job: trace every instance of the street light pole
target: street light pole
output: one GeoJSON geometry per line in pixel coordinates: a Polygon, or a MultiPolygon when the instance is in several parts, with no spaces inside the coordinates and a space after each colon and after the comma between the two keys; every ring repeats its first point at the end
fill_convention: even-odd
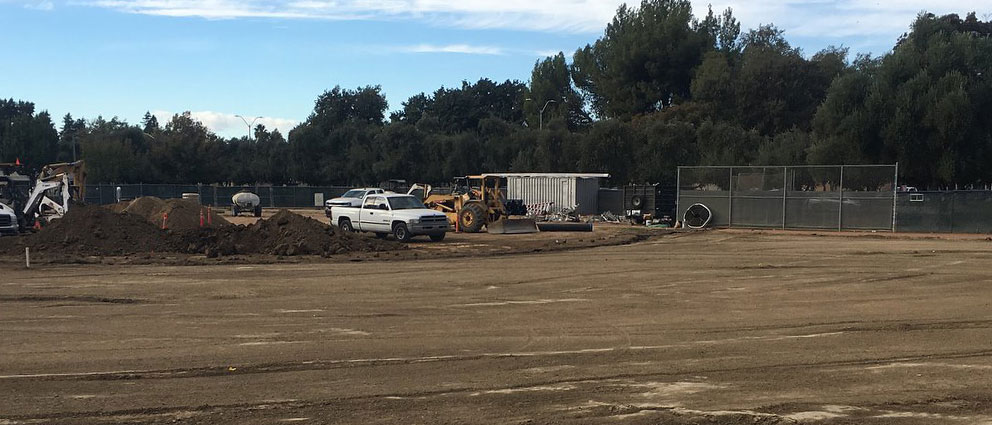
{"type": "Polygon", "coordinates": [[[557,103],[556,101],[552,99],[547,101],[540,111],[539,125],[539,129],[543,129],[543,115],[547,107],[552,103],[557,103]]]}
{"type": "Polygon", "coordinates": [[[237,117],[241,119],[246,125],[248,129],[248,140],[250,141],[252,138],[252,129],[254,125],[257,120],[263,118],[260,116],[255,117],[250,123],[249,123],[246,118],[240,115],[234,115],[237,117]]]}

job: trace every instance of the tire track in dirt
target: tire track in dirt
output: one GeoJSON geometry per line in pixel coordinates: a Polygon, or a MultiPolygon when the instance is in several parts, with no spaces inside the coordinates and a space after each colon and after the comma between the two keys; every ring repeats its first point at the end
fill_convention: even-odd
{"type": "MultiPolygon", "coordinates": [[[[442,390],[402,392],[348,396],[311,401],[289,400],[191,406],[173,406],[102,411],[54,412],[41,415],[19,415],[5,416],[1,419],[16,423],[22,421],[43,421],[57,419],[74,419],[128,417],[140,416],[157,417],[186,413],[207,414],[216,412],[270,409],[303,409],[335,406],[344,401],[418,398],[471,394],[488,391],[508,391],[568,384],[590,384],[639,378],[653,378],[721,373],[758,372],[777,370],[865,366],[898,362],[925,360],[988,357],[992,356],[992,350],[969,352],[955,352],[896,357],[796,363],[729,368],[702,369],[689,371],[638,373],[627,373],[538,381],[494,387],[476,386],[461,386],[442,390]]],[[[142,375],[132,378],[124,373],[137,375],[145,371],[116,372],[117,375],[100,375],[96,373],[80,377],[97,377],[101,379],[159,379],[212,376],[201,374],[183,374],[191,369],[167,376],[142,375]]],[[[294,369],[279,369],[271,365],[267,370],[257,369],[244,373],[276,373],[305,370],[321,370],[326,368],[294,369]]],[[[406,359],[398,364],[423,362],[406,359]]],[[[459,358],[438,360],[469,360],[459,358]]],[[[154,373],[164,374],[170,371],[158,371],[154,373]]],[[[778,415],[758,414],[763,417],[778,415]]],[[[0,380],[11,378],[0,376],[0,380]]]]}
{"type": "MultiPolygon", "coordinates": [[[[330,370],[360,367],[373,367],[444,362],[455,362],[555,356],[585,355],[633,351],[642,351],[672,348],[668,346],[643,347],[630,347],[588,349],[546,352],[492,353],[473,355],[456,355],[401,358],[360,359],[282,363],[173,369],[147,370],[130,370],[99,372],[0,375],[0,381],[101,381],[194,378],[207,377],[330,370]]],[[[886,357],[761,365],[727,368],[696,369],[689,371],[619,374],[594,378],[599,380],[622,378],[753,371],[810,368],[865,366],[897,362],[905,362],[923,360],[941,360],[965,358],[992,357],[992,350],[976,350],[886,357]]],[[[575,378],[545,382],[549,384],[576,382],[575,378]]],[[[805,336],[792,336],[799,339],[805,336]]]]}

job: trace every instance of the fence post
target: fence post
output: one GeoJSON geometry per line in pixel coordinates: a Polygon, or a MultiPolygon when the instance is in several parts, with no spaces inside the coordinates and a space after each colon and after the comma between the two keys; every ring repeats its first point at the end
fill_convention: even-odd
{"type": "Polygon", "coordinates": [[[728,198],[728,227],[733,227],[732,221],[733,217],[733,187],[734,177],[733,173],[734,167],[730,166],[729,169],[729,175],[728,198]]]}
{"type": "Polygon", "coordinates": [[[839,194],[838,217],[838,231],[843,231],[843,218],[844,182],[844,165],[840,165],[840,179],[839,194]]]}
{"type": "Polygon", "coordinates": [[[897,161],[895,165],[893,184],[893,200],[892,213],[891,230],[893,233],[896,232],[896,217],[897,203],[898,181],[898,174],[899,164],[897,161]]]}
{"type": "Polygon", "coordinates": [[[787,211],[787,197],[788,177],[789,167],[783,167],[783,187],[782,214],[782,229],[786,229],[787,211]]]}
{"type": "MultiPolygon", "coordinates": [[[[675,221],[679,222],[681,218],[677,216],[681,211],[680,200],[681,184],[681,172],[682,168],[680,165],[677,169],[676,196],[676,204],[675,221]]],[[[626,199],[627,201],[626,192],[626,186],[624,186],[622,194],[622,203],[624,211],[624,215],[626,215],[626,199]]]]}

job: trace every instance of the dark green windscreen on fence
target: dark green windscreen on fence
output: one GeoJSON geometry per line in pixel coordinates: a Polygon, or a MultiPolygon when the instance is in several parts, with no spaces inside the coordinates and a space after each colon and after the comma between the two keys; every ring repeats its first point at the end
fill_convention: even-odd
{"type": "Polygon", "coordinates": [[[117,185],[99,184],[97,185],[87,185],[85,202],[91,204],[112,204],[118,202],[117,188],[120,187],[120,200],[130,200],[145,196],[153,196],[164,199],[182,198],[183,193],[197,193],[202,204],[223,207],[231,206],[231,197],[242,190],[258,194],[263,207],[273,208],[286,207],[318,207],[325,200],[339,196],[351,188],[344,186],[299,187],[291,186],[230,186],[192,185],[142,184],[127,184],[117,185]]]}
{"type": "Polygon", "coordinates": [[[809,167],[679,167],[678,216],[681,220],[687,208],[697,203],[706,205],[712,213],[711,226],[728,227],[892,230],[895,202],[896,166],[813,166],[809,167]]]}
{"type": "Polygon", "coordinates": [[[903,192],[898,194],[896,228],[901,232],[946,233],[992,233],[992,191],[936,191],[934,192],[903,192]]]}

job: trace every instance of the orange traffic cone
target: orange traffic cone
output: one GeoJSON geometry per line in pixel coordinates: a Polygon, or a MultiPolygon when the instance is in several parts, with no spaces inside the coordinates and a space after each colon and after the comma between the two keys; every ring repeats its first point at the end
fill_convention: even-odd
{"type": "Polygon", "coordinates": [[[163,213],[162,220],[162,224],[161,229],[163,230],[167,229],[167,225],[168,213],[163,213]]]}

